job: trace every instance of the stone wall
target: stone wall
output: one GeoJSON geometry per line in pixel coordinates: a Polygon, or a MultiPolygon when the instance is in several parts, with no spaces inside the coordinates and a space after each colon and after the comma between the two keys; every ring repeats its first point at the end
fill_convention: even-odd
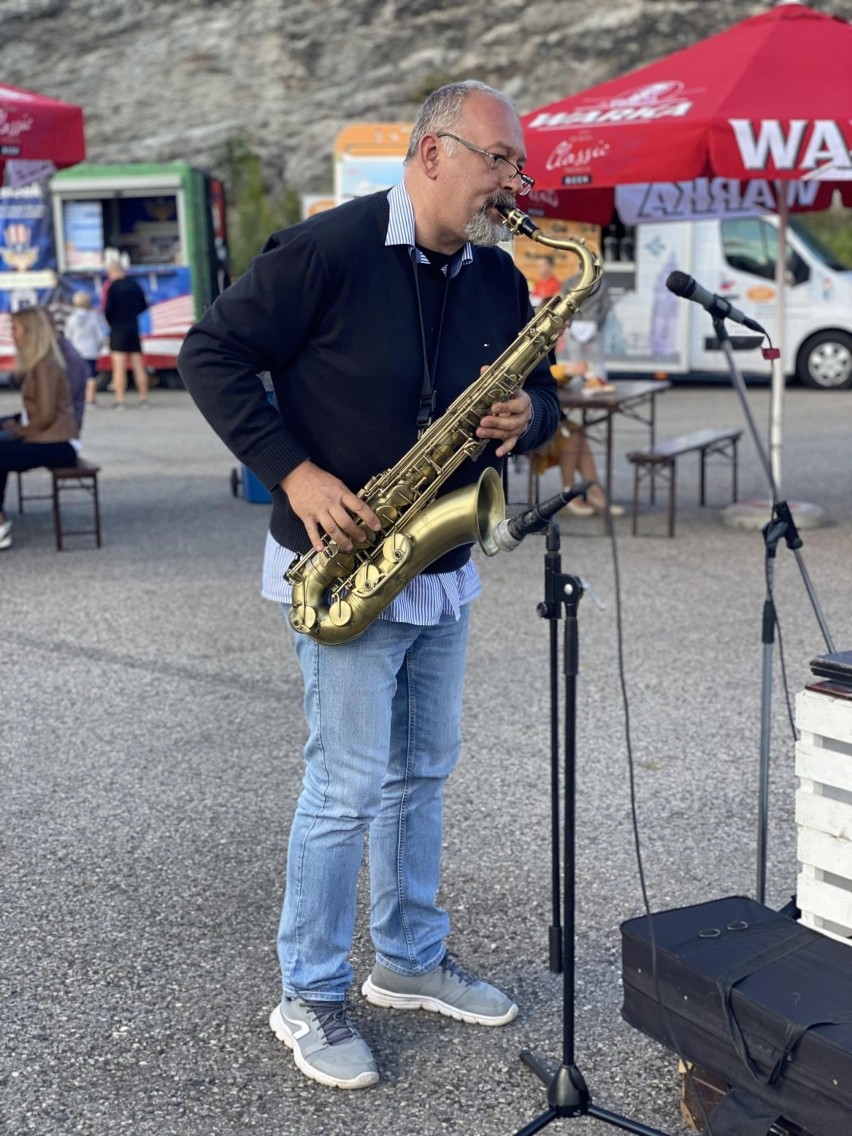
{"type": "MultiPolygon", "coordinates": [[[[96,161],[186,160],[216,170],[228,141],[244,138],[261,157],[267,178],[303,192],[326,192],[331,189],[333,145],[340,128],[351,121],[411,121],[424,94],[448,79],[475,77],[511,93],[522,112],[655,60],[772,6],[768,2],[747,0],[541,0],[251,0],[0,0],[0,81],[81,104],[85,109],[89,158],[96,161]]],[[[852,0],[820,0],[819,9],[852,19],[852,0]]]]}

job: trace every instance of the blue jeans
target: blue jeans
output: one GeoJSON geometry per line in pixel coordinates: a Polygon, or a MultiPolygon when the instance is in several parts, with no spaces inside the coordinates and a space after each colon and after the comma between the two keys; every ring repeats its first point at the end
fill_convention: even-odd
{"type": "Polygon", "coordinates": [[[378,962],[406,976],[426,973],[441,962],[449,929],[449,917],[436,903],[440,871],[443,784],[457,763],[469,609],[465,604],[458,622],[450,615],[431,627],[377,620],[357,639],[338,646],[322,646],[303,634],[293,633],[305,684],[305,711],[310,733],[305,749],[305,776],[289,839],[286,891],[277,941],[285,992],[316,1000],[343,1000],[353,978],[349,957],[354,933],[357,882],[368,829],[372,935],[378,962]]]}

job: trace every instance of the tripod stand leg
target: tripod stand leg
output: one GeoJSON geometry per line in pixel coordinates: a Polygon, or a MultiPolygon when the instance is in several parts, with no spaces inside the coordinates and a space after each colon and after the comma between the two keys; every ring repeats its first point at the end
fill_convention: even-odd
{"type": "Polygon", "coordinates": [[[548,1088],[548,1109],[518,1132],[514,1136],[532,1136],[555,1120],[583,1116],[591,1116],[619,1129],[633,1133],[637,1136],[667,1136],[663,1132],[598,1106],[592,1102],[583,1077],[576,1065],[561,1065],[555,1073],[528,1050],[521,1050],[520,1058],[548,1088]]]}
{"type": "Polygon", "coordinates": [[[517,1132],[515,1136],[533,1136],[533,1134],[538,1132],[559,1117],[555,1110],[548,1110],[522,1129],[517,1132]]]}
{"type": "Polygon", "coordinates": [[[603,1121],[614,1127],[633,1133],[637,1136],[666,1136],[661,1131],[621,1116],[608,1110],[591,1105],[588,1110],[587,1114],[603,1121]]]}
{"type": "Polygon", "coordinates": [[[590,1105],[590,1098],[587,1087],[582,1075],[576,1065],[562,1064],[555,1070],[545,1064],[527,1049],[520,1051],[520,1058],[536,1075],[542,1083],[548,1086],[548,1104],[557,1116],[569,1116],[586,1114],[590,1105]]]}
{"type": "Polygon", "coordinates": [[[545,1064],[529,1050],[523,1048],[519,1055],[522,1062],[528,1066],[543,1084],[549,1085],[555,1076],[555,1069],[545,1064]]]}

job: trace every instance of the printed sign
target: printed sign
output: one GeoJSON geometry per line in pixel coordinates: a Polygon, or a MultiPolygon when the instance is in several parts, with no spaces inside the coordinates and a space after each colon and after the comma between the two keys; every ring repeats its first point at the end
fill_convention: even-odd
{"type": "MultiPolygon", "coordinates": [[[[616,208],[623,223],[630,225],[657,221],[692,220],[760,215],[778,212],[780,188],[776,180],[759,178],[750,180],[716,177],[668,183],[631,184],[617,187],[615,191],[616,208]]],[[[833,190],[811,181],[783,182],[783,189],[789,211],[829,208],[833,190]]]]}
{"type": "Polygon", "coordinates": [[[408,145],[412,125],[396,123],[365,123],[348,126],[338,135],[335,148],[335,198],[337,205],[354,197],[390,188],[401,179],[403,162],[408,145]]]}

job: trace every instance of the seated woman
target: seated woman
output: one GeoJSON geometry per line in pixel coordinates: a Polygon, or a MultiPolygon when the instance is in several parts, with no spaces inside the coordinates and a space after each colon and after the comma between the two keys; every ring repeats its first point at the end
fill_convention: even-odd
{"type": "MultiPolygon", "coordinates": [[[[529,455],[532,476],[539,476],[552,466],[558,465],[563,479],[563,486],[566,491],[572,488],[578,473],[581,480],[591,480],[596,483],[588,490],[585,501],[576,498],[565,506],[566,511],[576,516],[590,516],[603,513],[606,508],[606,496],[599,484],[595,460],[587,438],[581,427],[563,414],[560,424],[549,443],[529,455]]],[[[563,382],[587,374],[589,367],[586,361],[560,363],[557,381],[563,382]]],[[[610,515],[616,517],[624,515],[624,507],[613,503],[608,506],[610,515]]]]}
{"type": "Polygon", "coordinates": [[[21,382],[23,414],[0,422],[0,491],[0,549],[11,547],[11,524],[4,511],[5,491],[9,472],[36,468],[75,465],[78,453],[71,442],[79,436],[63,357],[57,344],[47,313],[37,308],[27,308],[12,314],[12,334],[16,349],[16,372],[21,382]]]}

